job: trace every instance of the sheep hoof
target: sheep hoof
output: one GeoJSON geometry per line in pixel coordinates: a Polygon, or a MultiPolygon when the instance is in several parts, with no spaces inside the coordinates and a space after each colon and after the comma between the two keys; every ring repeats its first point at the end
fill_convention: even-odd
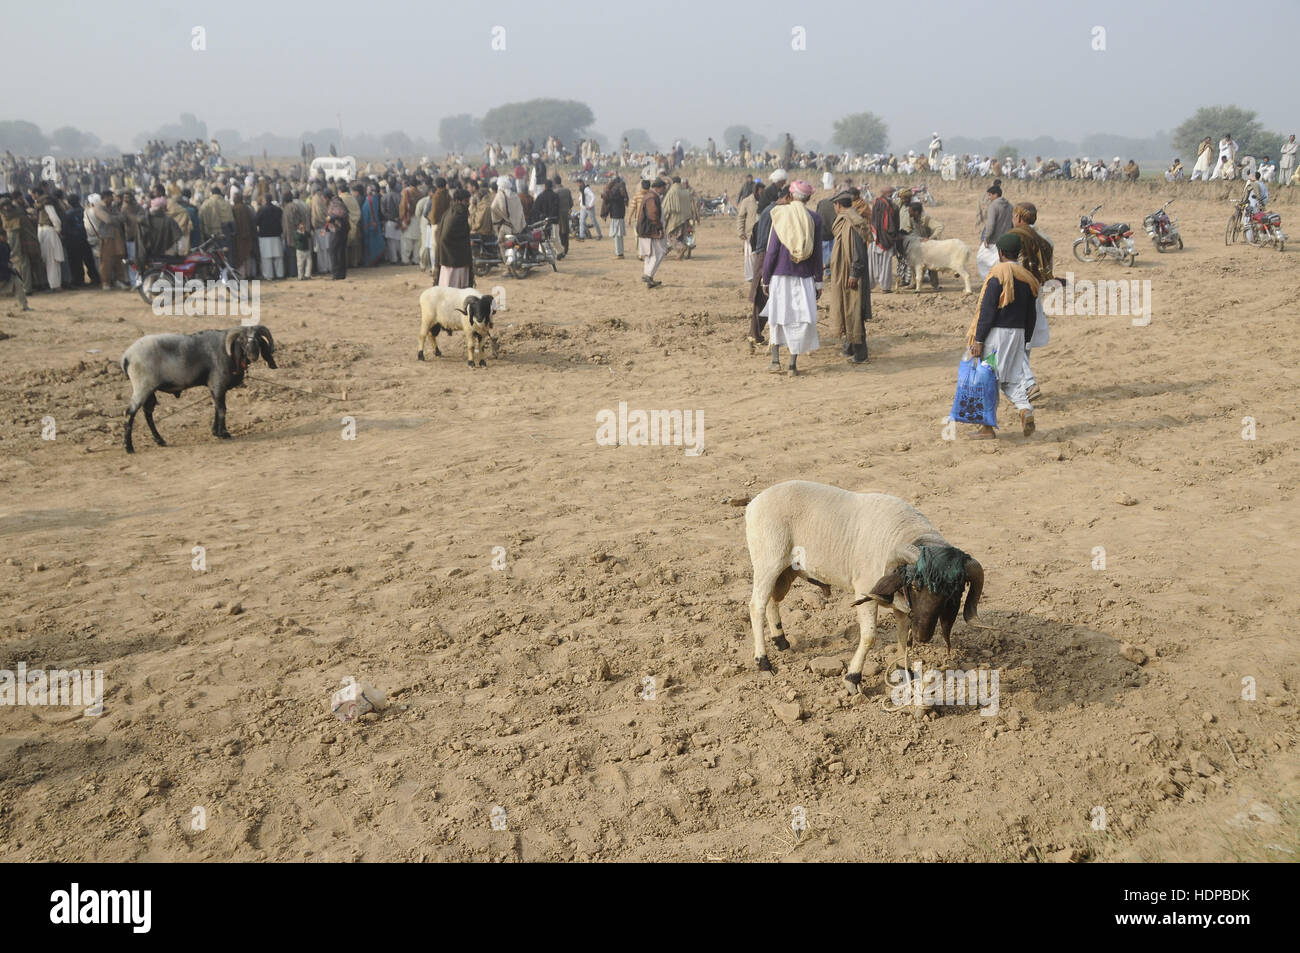
{"type": "Polygon", "coordinates": [[[766,655],[756,659],[757,670],[764,672],[773,672],[774,670],[767,656],[766,655]]]}
{"type": "Polygon", "coordinates": [[[417,359],[420,361],[425,361],[424,351],[420,350],[417,355],[417,359]]]}
{"type": "Polygon", "coordinates": [[[779,650],[784,651],[789,649],[789,643],[784,634],[778,634],[771,639],[774,646],[779,650]]]}
{"type": "Polygon", "coordinates": [[[850,695],[862,693],[861,680],[862,678],[861,673],[848,672],[843,678],[843,683],[850,695]]]}
{"type": "Polygon", "coordinates": [[[443,356],[441,351],[439,349],[435,348],[434,355],[435,357],[439,357],[443,356]]]}
{"type": "Polygon", "coordinates": [[[129,443],[125,445],[125,452],[129,454],[133,454],[135,452],[132,444],[129,443]]]}
{"type": "Polygon", "coordinates": [[[227,431],[223,430],[215,435],[220,439],[227,440],[232,439],[232,435],[227,431]]]}
{"type": "Polygon", "coordinates": [[[478,363],[478,367],[484,368],[487,366],[485,361],[481,359],[478,363]]]}
{"type": "Polygon", "coordinates": [[[469,368],[474,368],[475,364],[473,360],[472,359],[467,361],[469,368]]]}

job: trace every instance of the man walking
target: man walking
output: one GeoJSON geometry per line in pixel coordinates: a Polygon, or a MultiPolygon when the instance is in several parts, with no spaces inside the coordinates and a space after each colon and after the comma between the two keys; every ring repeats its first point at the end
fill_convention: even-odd
{"type": "MultiPolygon", "coordinates": [[[[1024,436],[1028,437],[1035,432],[1034,410],[1027,394],[1029,374],[1026,343],[1032,337],[1036,322],[1036,301],[1040,287],[1037,279],[1017,261],[1023,249],[1020,236],[1009,230],[996,240],[1000,260],[989,272],[980,293],[977,315],[968,332],[967,344],[971,357],[992,357],[1001,391],[1019,411],[1024,436]]],[[[995,439],[997,434],[992,426],[982,425],[971,439],[995,439]]]]}
{"type": "Polygon", "coordinates": [[[798,376],[797,356],[819,348],[817,328],[817,299],[821,295],[823,270],[820,220],[805,207],[814,190],[812,184],[799,180],[790,185],[791,204],[774,206],[771,215],[771,230],[762,268],[762,280],[769,299],[762,313],[768,318],[772,356],[768,371],[781,372],[779,348],[784,345],[790,350],[789,373],[798,376]]]}
{"type": "Polygon", "coordinates": [[[605,214],[609,222],[609,232],[614,244],[614,257],[621,260],[624,256],[624,238],[626,234],[626,224],[625,220],[629,198],[624,180],[616,175],[606,187],[602,196],[605,214]]]}

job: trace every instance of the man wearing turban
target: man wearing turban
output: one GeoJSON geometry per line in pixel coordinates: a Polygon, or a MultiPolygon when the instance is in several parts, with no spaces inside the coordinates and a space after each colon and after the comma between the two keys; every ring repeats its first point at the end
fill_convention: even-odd
{"type": "MultiPolygon", "coordinates": [[[[982,357],[994,367],[1001,391],[1017,407],[1024,436],[1029,437],[1035,431],[1034,411],[1027,395],[1029,373],[1027,343],[1032,337],[1036,322],[1036,302],[1040,283],[1018,260],[1022,251],[1022,237],[1008,230],[995,241],[1000,260],[990,270],[981,289],[977,313],[968,331],[967,344],[972,357],[982,357]]],[[[992,426],[980,426],[972,439],[993,439],[997,436],[992,426]]]]}

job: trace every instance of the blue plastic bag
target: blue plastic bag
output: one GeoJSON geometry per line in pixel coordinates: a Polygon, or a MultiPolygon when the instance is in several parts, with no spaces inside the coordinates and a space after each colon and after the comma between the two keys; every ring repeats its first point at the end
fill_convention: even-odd
{"type": "Polygon", "coordinates": [[[950,415],[953,421],[997,427],[997,409],[999,398],[999,386],[994,369],[983,360],[976,358],[960,362],[957,387],[950,415]]]}

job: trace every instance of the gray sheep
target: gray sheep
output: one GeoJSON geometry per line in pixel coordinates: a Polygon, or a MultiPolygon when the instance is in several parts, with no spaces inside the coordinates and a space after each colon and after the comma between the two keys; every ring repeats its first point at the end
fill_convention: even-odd
{"type": "Polygon", "coordinates": [[[125,451],[133,453],[132,430],[135,413],[142,408],[151,433],[159,446],[166,446],[153,421],[153,410],[157,404],[156,392],[161,391],[177,397],[186,389],[206,384],[212,395],[215,409],[212,427],[212,435],[224,439],[232,437],[225,426],[225,394],[230,388],[240,386],[249,365],[261,357],[271,369],[276,369],[273,337],[264,325],[202,331],[186,335],[175,333],[149,335],[136,340],[124,353],[120,364],[134,387],[126,412],[125,451]]]}

